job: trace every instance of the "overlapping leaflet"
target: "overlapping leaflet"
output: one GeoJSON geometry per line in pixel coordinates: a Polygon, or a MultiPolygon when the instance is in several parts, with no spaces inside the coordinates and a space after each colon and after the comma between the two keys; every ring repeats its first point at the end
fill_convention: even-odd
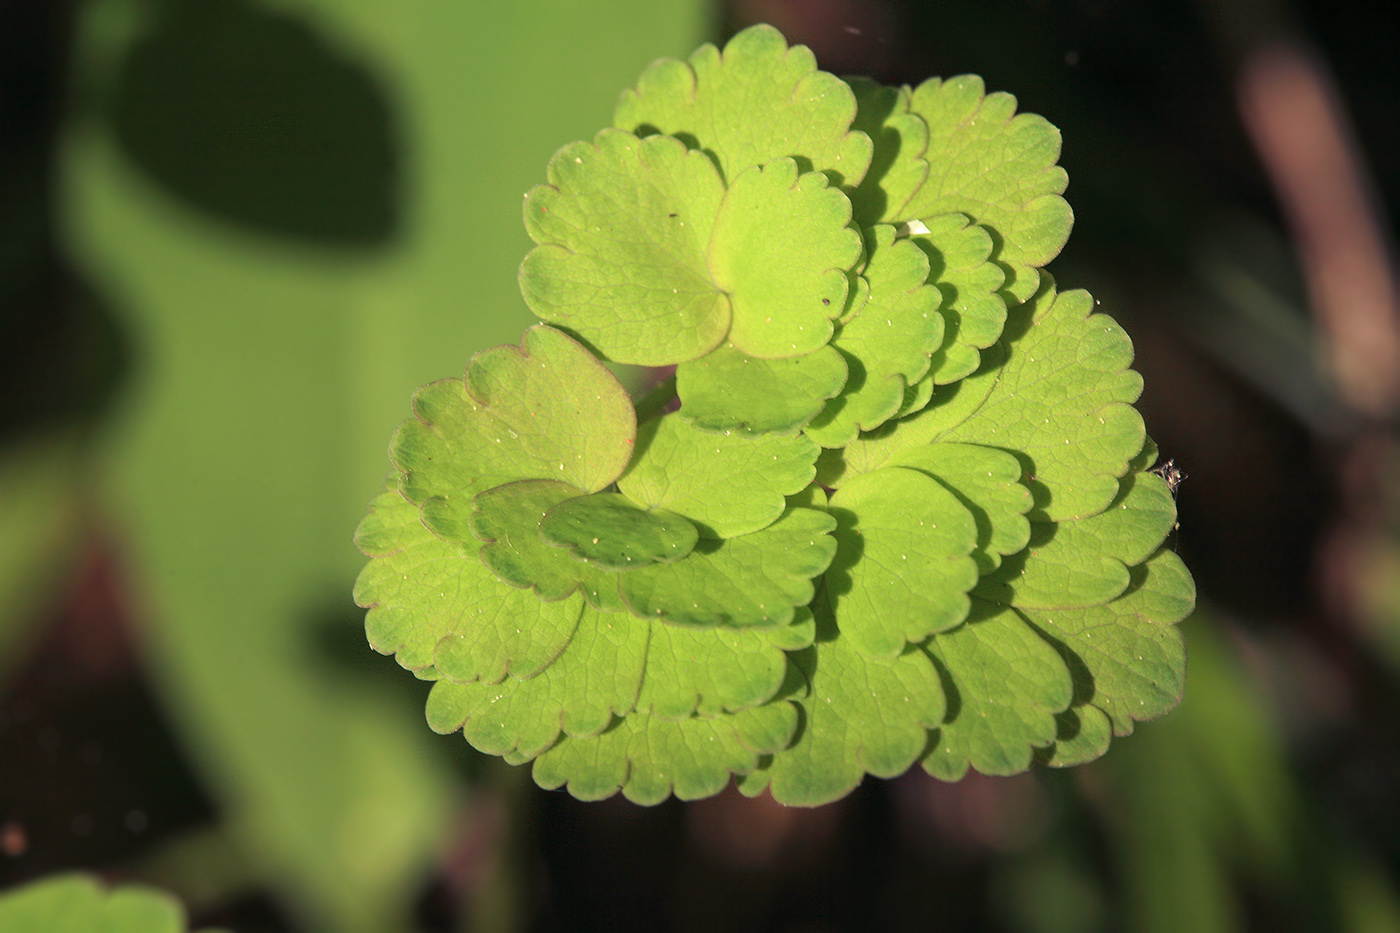
{"type": "Polygon", "coordinates": [[[1164,543],[1176,522],[1173,496],[1149,469],[1157,454],[1133,405],[1141,389],[1127,335],[1081,291],[1060,291],[1043,268],[1063,247],[1071,223],[1056,129],[970,75],[899,89],[820,72],[810,51],[759,25],[682,60],[656,62],[622,98],[612,127],[559,151],[525,202],[525,227],[536,244],[519,269],[523,298],[542,321],[518,345],[478,353],[462,378],[423,387],[390,449],[395,471],[356,535],[370,561],[355,587],[372,646],[433,685],[428,724],[514,763],[532,762],[537,782],[592,800],[619,792],[640,803],[711,796],[730,782],[789,804],[818,805],[847,794],[867,774],[891,778],[918,764],[941,780],[1081,763],[1179,700],[1185,658],[1176,625],[1194,606],[1191,576],[1164,543]],[[637,409],[604,362],[675,368],[674,398],[637,409]]]}

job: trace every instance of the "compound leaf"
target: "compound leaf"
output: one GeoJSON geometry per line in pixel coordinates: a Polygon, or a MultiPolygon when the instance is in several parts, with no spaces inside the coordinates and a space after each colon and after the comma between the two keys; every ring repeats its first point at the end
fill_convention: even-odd
{"type": "Polygon", "coordinates": [[[614,125],[639,135],[659,132],[682,139],[711,157],[729,183],[750,166],[764,165],[784,156],[800,159],[813,170],[829,172],[835,184],[854,185],[863,178],[871,160],[871,138],[850,129],[856,114],[856,99],[849,86],[835,76],[817,70],[814,56],[806,46],[789,47],[780,32],[768,25],[755,25],[736,34],[721,53],[714,45],[704,45],[687,60],[662,59],[645,70],[635,87],[624,92],[615,112],[614,125]]]}
{"type": "Polygon", "coordinates": [[[986,775],[1010,775],[1028,769],[1034,749],[1050,746],[1057,736],[1056,716],[1070,705],[1074,693],[1070,673],[1059,653],[1013,610],[977,601],[966,625],[933,637],[926,647],[943,674],[949,709],[946,721],[936,730],[933,747],[923,759],[923,767],[933,776],[950,781],[960,780],[969,766],[986,775]]]}
{"type": "Polygon", "coordinates": [[[681,417],[709,432],[737,431],[745,434],[797,432],[822,410],[827,400],[837,395],[847,381],[848,369],[845,358],[830,345],[808,355],[783,359],[758,359],[727,344],[697,360],[681,363],[676,370],[677,393],[682,402],[681,417]]]}
{"type": "Polygon", "coordinates": [[[551,545],[567,549],[577,558],[605,568],[619,570],[659,562],[671,562],[684,558],[693,549],[698,537],[695,526],[681,515],[661,509],[647,510],[638,506],[625,496],[613,493],[598,493],[565,500],[547,512],[539,523],[539,534],[551,545]]]}
{"type": "Polygon", "coordinates": [[[551,790],[567,783],[570,794],[581,800],[600,800],[621,791],[626,798],[641,805],[656,805],[672,794],[684,801],[712,796],[722,790],[733,774],[745,774],[757,767],[763,755],[780,751],[790,743],[799,719],[791,702],[781,701],[719,717],[668,720],[653,716],[628,716],[600,735],[586,738],[565,738],[536,760],[533,777],[540,786],[551,790]]]}
{"type": "Polygon", "coordinates": [[[838,553],[825,579],[840,630],[858,650],[879,658],[892,658],[903,651],[907,643],[921,641],[932,633],[949,629],[963,620],[969,609],[968,591],[977,583],[978,567],[971,554],[978,542],[978,528],[972,514],[949,490],[930,477],[915,470],[893,467],[858,476],[832,496],[830,509],[837,522],[838,553]]]}
{"type": "Polygon", "coordinates": [[[618,130],[603,130],[590,141],[567,145],[549,162],[548,182],[525,195],[526,228],[538,246],[528,254],[520,269],[521,290],[528,305],[539,316],[577,333],[613,361],[660,366],[696,358],[722,343],[731,325],[730,301],[709,275],[706,254],[725,189],[717,171],[704,155],[665,135],[641,139],[618,130]]]}
{"type": "Polygon", "coordinates": [[[929,728],[938,726],[945,714],[945,697],[937,672],[921,649],[912,648],[890,658],[874,658],[854,646],[848,636],[838,630],[818,598],[818,643],[793,657],[810,682],[810,693],[801,703],[805,713],[804,728],[791,748],[774,757],[769,765],[740,782],[741,791],[752,796],[769,787],[774,799],[787,805],[815,806],[838,799],[858,785],[866,772],[880,777],[895,777],[910,767],[927,746],[929,728]]]}
{"type": "Polygon", "coordinates": [[[749,167],[732,180],[716,218],[708,256],[712,280],[728,295],[733,316],[727,339],[739,351],[759,358],[787,358],[814,353],[831,341],[835,321],[846,308],[850,287],[848,275],[862,256],[861,236],[851,226],[851,202],[819,172],[801,173],[792,158],[780,158],[765,165],[749,167]]]}
{"type": "Polygon", "coordinates": [[[573,640],[553,664],[529,679],[508,678],[498,684],[458,683],[442,678],[433,685],[427,704],[427,719],[432,730],[445,734],[461,729],[470,745],[489,754],[513,756],[517,761],[528,760],[551,746],[561,734],[576,736],[597,735],[617,716],[631,712],[638,698],[651,624],[626,615],[585,608],[573,640]]]}
{"type": "Polygon", "coordinates": [[[687,558],[673,564],[656,564],[619,574],[619,589],[629,609],[637,615],[692,626],[772,627],[790,625],[796,609],[811,602],[814,589],[812,579],[827,569],[838,546],[830,534],[837,522],[826,512],[808,508],[792,508],[777,521],[758,532],[721,541],[703,540],[687,558]]]}
{"type": "Polygon", "coordinates": [[[847,358],[851,374],[843,390],[806,429],[806,433],[824,447],[840,447],[853,441],[859,431],[870,431],[894,416],[903,403],[906,387],[927,374],[931,356],[943,343],[944,319],[938,310],[943,298],[938,289],[926,284],[930,270],[928,258],[916,245],[906,240],[896,240],[894,227],[882,224],[866,232],[867,264],[862,274],[869,284],[869,298],[858,315],[843,325],[832,344],[847,358]]]}
{"type": "Polygon", "coordinates": [[[382,654],[394,654],[400,665],[421,675],[435,676],[440,652],[453,678],[494,683],[509,675],[529,678],[552,662],[573,636],[583,605],[579,598],[552,603],[541,602],[532,593],[501,584],[470,549],[435,536],[419,521],[419,510],[391,487],[376,498],[356,534],[356,543],[371,560],[355,582],[354,601],[367,610],[366,631],[371,646],[382,654]]]}
{"type": "Polygon", "coordinates": [[[1066,172],[1056,165],[1060,152],[1060,132],[1040,115],[1016,114],[1016,98],[1004,93],[985,94],[983,80],[972,74],[943,80],[934,77],[913,90],[909,108],[929,125],[929,141],[926,156],[931,169],[922,187],[908,200],[897,220],[922,219],[953,212],[963,213],[995,232],[1000,243],[996,260],[1007,265],[1012,273],[1007,287],[1020,301],[1028,299],[1038,286],[1035,270],[1054,258],[1066,242],[1074,216],[1061,195],[1067,186],[1066,172]]]}
{"type": "Polygon", "coordinates": [[[786,496],[802,491],[812,480],[818,447],[804,436],[720,434],[703,431],[673,413],[643,424],[638,432],[636,458],[618,483],[620,490],[635,502],[647,508],[666,508],[695,521],[703,536],[727,538],[744,535],[765,528],[784,513],[786,496]]]}
{"type": "Polygon", "coordinates": [[[1057,295],[1048,276],[1045,286],[1032,301],[1017,307],[1007,318],[1007,358],[986,401],[961,423],[938,436],[942,438],[1009,449],[1022,459],[1036,503],[1032,521],[1060,521],[1085,517],[1103,510],[1115,499],[1129,463],[1143,447],[1145,433],[1142,418],[1131,405],[1141,393],[1142,377],[1128,368],[1132,360],[1132,342],[1108,315],[1093,313],[1093,301],[1085,291],[1072,291],[1057,295]]]}
{"type": "Polygon", "coordinates": [[[998,572],[983,580],[976,593],[979,597],[1028,609],[1056,609],[1081,608],[1108,602],[1128,589],[1131,567],[1150,557],[1176,523],[1175,503],[1162,478],[1150,473],[1140,473],[1123,479],[1118,500],[1102,512],[1080,521],[1035,524],[1027,551],[1007,560],[998,572]]]}
{"type": "Polygon", "coordinates": [[[443,380],[414,393],[414,418],[405,422],[395,435],[389,454],[402,474],[399,491],[423,508],[423,521],[436,532],[461,542],[472,541],[468,528],[472,497],[478,492],[518,479],[552,479],[565,481],[585,492],[598,491],[615,481],[630,460],[636,427],[635,414],[626,391],[592,354],[562,332],[542,325],[527,329],[519,347],[502,346],[475,355],[463,381],[443,380]]]}
{"type": "Polygon", "coordinates": [[[461,382],[426,386],[392,448],[399,484],[377,500],[356,539],[372,560],[356,585],[372,643],[432,684],[428,721],[513,764],[532,761],[536,782],[591,801],[620,792],[639,804],[715,795],[737,774],[741,791],[800,806],[835,801],[869,774],[893,778],[916,762],[943,780],[1091,761],[1119,734],[1178,702],[1184,659],[1175,624],[1195,602],[1189,574],[1161,544],[1176,520],[1171,490],[1147,469],[1157,454],[1132,406],[1141,389],[1127,336],[1081,292],[1058,293],[1040,267],[1061,249],[1071,223],[1055,128],[968,76],[900,89],[818,73],[811,53],[761,25],[690,57],[655,63],[618,105],[614,128],[560,150],[525,205],[534,247],[519,271],[528,304],[564,329],[534,328],[519,347],[480,353],[461,382]],[[635,408],[593,354],[616,361],[676,367],[676,374],[635,408]]]}

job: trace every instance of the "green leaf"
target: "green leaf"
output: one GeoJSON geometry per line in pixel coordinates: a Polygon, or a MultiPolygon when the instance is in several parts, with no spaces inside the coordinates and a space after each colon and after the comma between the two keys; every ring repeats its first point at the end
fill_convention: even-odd
{"type": "Polygon", "coordinates": [[[977,527],[977,545],[972,554],[980,574],[985,575],[1000,566],[1002,555],[1016,554],[1027,546],[1031,535],[1031,525],[1024,516],[1033,503],[1029,491],[1021,482],[1021,466],[1012,454],[991,448],[954,443],[937,442],[926,447],[916,448],[896,454],[890,461],[890,465],[908,467],[929,474],[946,486],[975,519],[977,527]]]}
{"type": "Polygon", "coordinates": [[[677,392],[682,402],[681,417],[710,432],[735,431],[746,433],[791,433],[800,429],[823,409],[826,401],[839,393],[847,378],[847,362],[830,344],[809,355],[782,359],[760,359],[748,355],[727,344],[697,360],[680,363],[676,371],[677,392]]]}
{"type": "Polygon", "coordinates": [[[772,525],[754,533],[724,540],[703,540],[687,558],[674,564],[658,564],[629,571],[619,576],[619,588],[629,609],[639,616],[694,626],[770,627],[790,625],[797,608],[809,604],[813,596],[813,578],[827,569],[836,550],[836,541],[829,535],[837,523],[828,513],[808,508],[792,508],[772,525]]]}
{"type": "Polygon", "coordinates": [[[435,682],[427,703],[427,721],[433,730],[446,735],[460,728],[468,742],[482,752],[527,760],[546,750],[563,734],[573,736],[596,735],[608,726],[614,716],[629,713],[636,704],[646,658],[651,623],[625,615],[585,608],[573,640],[552,665],[530,679],[508,678],[498,684],[435,682]]]}
{"type": "Polygon", "coordinates": [[[834,331],[833,320],[841,316],[847,305],[850,285],[847,275],[860,259],[863,250],[860,234],[849,226],[852,211],[848,199],[819,172],[800,173],[793,159],[783,158],[745,170],[732,180],[716,218],[708,258],[712,279],[730,298],[733,318],[727,338],[737,350],[759,358],[786,358],[810,354],[828,344],[834,331]]]}
{"type": "Polygon", "coordinates": [[[896,412],[895,418],[902,418],[918,412],[925,408],[931,401],[935,386],[932,371],[911,386],[906,387],[900,407],[896,412]]]}
{"type": "Polygon", "coordinates": [[[121,885],[108,888],[96,878],[78,874],[61,874],[47,877],[0,894],[0,929],[23,933],[182,933],[187,929],[184,910],[178,901],[161,891],[141,885],[121,885]]]}
{"type": "Polygon", "coordinates": [[[472,497],[479,492],[519,479],[551,479],[567,482],[585,492],[595,492],[614,482],[630,460],[636,427],[631,401],[618,381],[584,347],[554,328],[535,326],[526,331],[520,347],[502,346],[476,354],[463,382],[443,380],[414,393],[415,418],[405,422],[394,437],[390,456],[403,474],[399,487],[406,497],[422,506],[424,522],[434,531],[458,541],[468,541],[472,497]]]}
{"type": "Polygon", "coordinates": [[[1069,671],[1058,653],[1013,610],[976,601],[966,625],[934,637],[926,648],[941,670],[948,699],[948,717],[935,734],[934,744],[923,760],[923,766],[933,776],[950,781],[960,780],[969,766],[986,775],[1011,775],[1028,769],[1034,749],[1049,746],[1057,736],[1056,715],[1070,706],[1073,690],[1069,671]]]}
{"type": "Polygon", "coordinates": [[[787,805],[816,806],[836,800],[853,789],[867,772],[880,777],[894,777],[906,771],[927,747],[928,730],[943,721],[946,703],[938,675],[925,653],[913,648],[890,658],[873,658],[855,647],[844,631],[839,633],[820,597],[818,601],[818,641],[814,648],[797,653],[793,658],[811,683],[808,697],[801,702],[805,715],[804,727],[792,747],[773,757],[772,762],[740,783],[741,791],[752,796],[769,787],[774,799],[787,805]]]}
{"type": "Polygon", "coordinates": [[[60,586],[80,549],[83,529],[82,492],[86,470],[84,465],[91,455],[75,433],[64,432],[18,441],[12,439],[0,457],[0,501],[4,519],[0,519],[0,684],[15,665],[22,662],[51,609],[50,603],[62,590],[60,586]]]}
{"type": "Polygon", "coordinates": [[[978,567],[971,554],[978,542],[978,527],[972,514],[944,485],[916,470],[893,467],[857,477],[834,494],[830,508],[837,521],[838,554],[825,578],[840,630],[858,650],[879,658],[895,657],[911,642],[918,642],[935,632],[947,630],[961,622],[969,610],[968,592],[977,583],[978,567]]]}
{"type": "Polygon", "coordinates": [[[638,506],[625,496],[611,493],[599,493],[593,495],[567,499],[547,512],[539,524],[539,532],[548,544],[569,549],[576,558],[607,568],[620,570],[656,562],[672,562],[683,558],[691,552],[698,538],[695,526],[681,515],[659,509],[648,511],[638,506]]]}
{"type": "Polygon", "coordinates": [[[862,274],[870,286],[870,297],[860,313],[841,328],[832,344],[847,358],[851,375],[843,390],[806,429],[806,433],[824,447],[841,447],[855,439],[858,432],[874,429],[896,414],[904,401],[906,387],[922,378],[929,370],[931,356],[943,343],[944,319],[938,310],[943,298],[938,289],[926,284],[929,276],[929,260],[913,242],[895,239],[895,228],[883,224],[866,232],[867,264],[862,274]]]}
{"type": "Polygon", "coordinates": [[[726,186],[706,156],[665,135],[642,140],[618,130],[603,130],[590,142],[577,142],[561,149],[548,164],[548,184],[535,187],[525,197],[526,230],[539,246],[528,254],[520,270],[521,291],[532,312],[577,334],[613,361],[660,366],[698,357],[721,344],[731,325],[730,301],[713,280],[707,265],[707,251],[726,186]]]}
{"type": "Polygon", "coordinates": [[[756,25],[734,35],[721,54],[714,45],[704,45],[685,62],[672,59],[658,60],[642,74],[635,88],[625,91],[617,107],[613,125],[641,135],[659,132],[686,140],[688,145],[709,155],[730,183],[751,166],[768,164],[782,157],[798,158],[815,170],[829,172],[836,184],[855,185],[865,174],[871,160],[871,138],[850,129],[857,105],[851,89],[837,77],[817,70],[814,56],[805,46],[788,47],[785,39],[773,26],[756,25]]]}
{"type": "MultiPolygon", "coordinates": [[[[367,653],[363,668],[324,648],[362,560],[347,538],[385,477],[385,448],[415,386],[462,369],[471,350],[517,340],[529,320],[514,274],[529,242],[520,226],[521,199],[561,141],[582,138],[608,118],[618,90],[659,53],[690,52],[708,26],[708,5],[688,0],[564,8],[551,0],[518,3],[436,7],[351,3],[318,7],[237,3],[183,5],[235,11],[234,19],[277,17],[295,36],[374,84],[403,133],[395,145],[401,169],[411,161],[412,182],[389,189],[407,226],[376,249],[288,243],[183,204],[126,159],[106,120],[76,120],[61,133],[61,250],[121,321],[138,385],[107,432],[95,482],[108,496],[102,510],[121,531],[129,582],[143,594],[137,638],[152,651],[144,671],[183,752],[238,847],[256,864],[281,916],[307,929],[373,933],[411,929],[425,874],[439,858],[463,804],[460,775],[404,696],[416,683],[394,684],[395,664],[367,653]]],[[[125,60],[126,37],[162,28],[165,9],[135,30],[123,3],[73,7],[74,73],[125,60]]],[[[242,74],[283,73],[295,84],[308,76],[300,61],[255,55],[210,64],[242,74]]],[[[173,68],[162,85],[176,103],[208,108],[173,68]]],[[[224,87],[227,114],[245,113],[258,88],[231,82],[224,87]]],[[[73,116],[89,110],[84,90],[113,90],[105,81],[78,80],[73,116]]],[[[213,30],[202,48],[238,49],[241,36],[213,30]]],[[[360,147],[351,144],[316,168],[357,160],[360,147]]],[[[344,201],[347,193],[328,175],[318,189],[344,201]]],[[[295,140],[304,126],[278,125],[270,135],[295,140]]],[[[280,81],[261,102],[287,103],[280,81]]],[[[354,140],[360,112],[343,113],[354,140]]],[[[324,97],[319,114],[343,101],[324,97]]]]}
{"type": "Polygon", "coordinates": [[[941,439],[981,444],[1010,450],[1021,457],[1036,504],[1032,521],[1059,521],[1085,517],[1105,509],[1118,495],[1120,478],[1143,446],[1145,434],[1141,416],[1131,405],[1141,393],[1142,377],[1128,368],[1132,360],[1132,342],[1109,316],[1093,313],[1093,299],[1083,290],[1056,294],[1048,275],[1045,286],[1033,300],[1010,313],[1006,331],[1008,355],[994,388],[980,407],[958,425],[939,435],[941,439]]]}
{"type": "Polygon", "coordinates": [[[804,608],[797,610],[791,625],[759,629],[690,629],[654,621],[641,694],[636,705],[637,713],[648,713],[666,719],[680,719],[695,715],[709,717],[766,703],[778,693],[788,671],[787,652],[808,647],[814,636],[812,614],[804,608]]]}
{"type": "Polygon", "coordinates": [[[910,111],[911,92],[907,89],[884,86],[866,78],[848,77],[846,81],[856,96],[857,114],[852,128],[863,132],[872,139],[873,151],[870,168],[858,186],[850,193],[857,225],[863,229],[877,223],[888,222],[903,216],[903,208],[929,175],[929,163],[925,157],[929,136],[928,126],[922,118],[910,111]]]}
{"type": "Polygon", "coordinates": [[[904,451],[922,447],[941,437],[966,420],[983,405],[1000,378],[1005,351],[998,345],[982,353],[982,364],[975,374],[950,385],[933,388],[928,404],[912,414],[862,435],[843,449],[825,449],[818,458],[816,480],[824,485],[837,489],[854,476],[870,472],[889,463],[892,457],[904,451]]]}
{"type": "Polygon", "coordinates": [[[540,533],[541,522],[549,511],[563,503],[583,495],[569,484],[546,480],[524,480],[503,485],[479,494],[476,498],[470,524],[472,533],[483,542],[480,552],[481,560],[499,580],[512,587],[530,588],[539,599],[548,602],[564,600],[579,590],[592,606],[620,610],[615,571],[577,560],[567,549],[550,545],[540,533]]]}
{"type": "Polygon", "coordinates": [[[570,794],[581,800],[599,800],[621,791],[628,800],[643,805],[657,805],[673,793],[683,801],[713,796],[724,788],[732,774],[745,774],[757,767],[763,755],[779,751],[790,743],[799,721],[795,707],[790,702],[778,702],[711,719],[691,718],[673,721],[653,717],[628,716],[600,735],[587,738],[566,738],[535,760],[534,778],[541,787],[551,790],[567,783],[570,794]]]}
{"type": "Polygon", "coordinates": [[[1185,649],[1177,624],[1194,608],[1195,590],[1190,575],[1175,554],[1164,549],[1132,570],[1132,585],[1121,597],[1105,605],[1073,610],[1024,610],[1025,617],[1079,660],[1071,669],[1076,673],[1076,701],[1093,705],[1110,718],[1114,734],[1129,735],[1135,722],[1159,717],[1174,708],[1180,700],[1185,676],[1185,649]]]}
{"type": "Polygon", "coordinates": [[[508,674],[528,678],[553,661],[572,636],[583,607],[580,598],[544,604],[531,593],[501,584],[471,550],[436,537],[421,524],[417,508],[391,488],[376,498],[357,532],[356,543],[371,560],[356,581],[354,596],[357,604],[368,609],[365,628],[371,646],[382,654],[394,654],[401,665],[420,674],[439,665],[453,680],[495,683],[508,674]]]}
{"type": "Polygon", "coordinates": [[[910,233],[909,241],[927,254],[930,269],[929,280],[936,285],[942,296],[941,312],[948,322],[943,344],[931,358],[930,371],[936,384],[944,385],[966,377],[977,370],[981,364],[980,351],[992,346],[1001,335],[1007,314],[1006,302],[999,292],[1005,282],[1005,276],[1000,267],[990,260],[993,250],[993,239],[985,228],[970,223],[962,213],[925,218],[920,225],[923,232],[910,233]]]}
{"type": "Polygon", "coordinates": [[[729,538],[748,534],[767,527],[785,512],[785,497],[799,492],[812,481],[818,447],[804,436],[764,435],[753,437],[728,433],[709,433],[687,423],[681,415],[671,414],[642,425],[638,432],[635,459],[618,483],[620,490],[638,504],[650,509],[663,508],[679,513],[696,523],[702,536],[729,538]]]}
{"type": "Polygon", "coordinates": [[[996,233],[1000,248],[995,258],[1010,267],[1012,275],[1007,287],[1021,301],[1028,299],[1038,286],[1035,270],[1056,257],[1066,241],[1074,218],[1067,202],[1060,196],[1067,186],[1067,174],[1055,164],[1060,154],[1060,132],[1039,115],[1015,113],[1016,99],[1005,92],[985,95],[983,81],[973,74],[942,80],[934,77],[913,90],[910,109],[925,120],[930,131],[926,157],[931,169],[923,185],[905,205],[897,220],[924,219],[952,212],[964,213],[996,233]]]}
{"type": "Polygon", "coordinates": [[[976,595],[992,601],[1029,609],[1070,609],[1102,604],[1119,596],[1129,586],[1131,567],[1149,558],[1176,524],[1175,503],[1163,480],[1154,474],[1142,473],[1123,479],[1119,497],[1107,510],[1080,521],[1035,524],[1027,551],[1007,559],[1000,570],[980,583],[976,595]]]}
{"type": "Polygon", "coordinates": [[[1056,716],[1057,731],[1055,743],[1048,748],[1036,750],[1036,761],[1051,767],[1068,767],[1085,763],[1101,757],[1108,749],[1113,733],[1113,726],[1105,713],[1094,706],[1077,705],[1056,716]]]}

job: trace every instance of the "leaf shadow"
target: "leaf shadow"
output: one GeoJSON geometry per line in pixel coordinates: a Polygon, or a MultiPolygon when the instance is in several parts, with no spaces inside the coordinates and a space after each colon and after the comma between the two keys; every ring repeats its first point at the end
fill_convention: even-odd
{"type": "Polygon", "coordinates": [[[400,142],[388,98],[369,70],[323,40],[305,21],[240,0],[204,0],[198,3],[163,4],[153,26],[130,46],[109,96],[100,103],[125,154],[166,190],[197,209],[257,231],[333,247],[381,247],[394,237],[400,223],[400,142]]]}
{"type": "Polygon", "coordinates": [[[1072,688],[1071,707],[1084,705],[1090,703],[1096,695],[1096,683],[1093,673],[1080,655],[1068,646],[1066,642],[1050,634],[1025,615],[1018,612],[1017,615],[1038,635],[1054,649],[1068,669],[1071,678],[1072,688]]]}

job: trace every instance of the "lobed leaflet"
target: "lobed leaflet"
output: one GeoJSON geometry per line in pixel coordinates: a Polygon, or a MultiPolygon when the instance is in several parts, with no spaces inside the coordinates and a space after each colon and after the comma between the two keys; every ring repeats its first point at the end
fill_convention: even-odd
{"type": "Polygon", "coordinates": [[[818,805],[844,796],[868,774],[892,778],[917,764],[941,780],[1083,763],[1180,700],[1185,659],[1177,624],[1195,605],[1191,575],[1163,543],[1175,524],[1175,502],[1134,405],[1141,391],[1128,336],[1081,291],[1061,292],[1043,268],[1064,246],[1072,222],[1055,128],[970,75],[898,89],[820,72],[810,51],[759,25],[688,58],[655,62],[620,99],[613,126],[559,151],[525,202],[525,226],[536,244],[519,269],[524,300],[543,321],[516,345],[477,353],[464,377],[422,387],[390,448],[395,471],[355,538],[370,560],[355,586],[371,645],[432,685],[427,721],[513,763],[532,762],[536,782],[590,800],[621,793],[640,804],[713,795],[729,784],[794,805],[818,805]],[[673,404],[636,407],[603,361],[675,368],[673,404]]]}

